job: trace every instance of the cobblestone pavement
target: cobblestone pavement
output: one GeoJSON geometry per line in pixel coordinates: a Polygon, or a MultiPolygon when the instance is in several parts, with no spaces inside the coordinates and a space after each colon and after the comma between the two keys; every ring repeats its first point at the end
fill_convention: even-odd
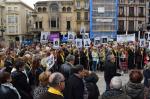
{"type": "MultiPolygon", "coordinates": [[[[99,89],[101,95],[104,91],[105,91],[106,87],[104,79],[104,72],[97,72],[98,77],[99,75],[99,80],[97,84],[99,89]]],[[[123,85],[128,82],[129,78],[128,74],[129,75],[127,72],[126,74],[125,74],[122,76],[119,77],[123,80],[122,81],[123,85]]]]}

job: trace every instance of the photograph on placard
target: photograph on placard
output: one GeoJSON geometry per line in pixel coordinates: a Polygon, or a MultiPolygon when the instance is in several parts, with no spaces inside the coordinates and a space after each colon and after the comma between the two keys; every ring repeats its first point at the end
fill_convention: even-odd
{"type": "Polygon", "coordinates": [[[68,40],[74,40],[75,35],[74,32],[68,32],[68,40]]]}
{"type": "Polygon", "coordinates": [[[41,32],[40,42],[43,43],[47,43],[48,41],[48,37],[50,34],[50,32],[41,32]]]}
{"type": "Polygon", "coordinates": [[[84,47],[90,47],[91,40],[89,39],[84,39],[84,47]]]}
{"type": "Polygon", "coordinates": [[[76,47],[78,48],[82,48],[82,39],[76,39],[76,47]]]}
{"type": "Polygon", "coordinates": [[[140,47],[145,47],[145,39],[140,39],[140,47]]]}
{"type": "Polygon", "coordinates": [[[94,46],[99,46],[101,41],[100,42],[100,37],[95,37],[94,40],[94,46]]]}
{"type": "Polygon", "coordinates": [[[57,48],[58,47],[60,46],[60,42],[59,38],[54,38],[53,43],[53,47],[57,48]]]}
{"type": "Polygon", "coordinates": [[[104,38],[100,38],[102,39],[102,43],[107,43],[108,42],[108,38],[106,37],[102,37],[104,38]]]}
{"type": "Polygon", "coordinates": [[[86,31],[84,26],[83,25],[80,29],[80,34],[86,33],[84,32],[86,31]]]}
{"type": "Polygon", "coordinates": [[[84,39],[89,39],[89,33],[84,33],[86,34],[82,35],[84,39]]]}

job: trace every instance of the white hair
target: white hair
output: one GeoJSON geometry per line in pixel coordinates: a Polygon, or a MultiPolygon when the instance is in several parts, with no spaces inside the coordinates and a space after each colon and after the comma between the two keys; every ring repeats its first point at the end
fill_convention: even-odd
{"type": "Polygon", "coordinates": [[[122,80],[118,77],[116,76],[111,79],[110,87],[113,89],[120,89],[122,86],[122,80]]]}

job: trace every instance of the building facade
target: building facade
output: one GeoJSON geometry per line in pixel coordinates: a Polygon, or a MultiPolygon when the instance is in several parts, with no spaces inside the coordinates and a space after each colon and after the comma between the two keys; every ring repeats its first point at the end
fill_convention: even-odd
{"type": "Polygon", "coordinates": [[[0,16],[1,18],[1,26],[3,26],[5,28],[3,32],[3,34],[8,42],[10,40],[16,41],[14,40],[18,41],[22,41],[25,37],[26,39],[26,35],[28,35],[28,26],[31,24],[29,18],[30,13],[33,12],[33,9],[24,3],[20,0],[1,0],[0,3],[1,4],[3,4],[3,8],[1,8],[1,12],[2,12],[0,16]]]}
{"type": "Polygon", "coordinates": [[[34,26],[31,27],[31,31],[34,32],[36,38],[39,38],[40,34],[42,31],[47,32],[51,32],[49,33],[53,34],[57,33],[61,35],[62,33],[67,34],[68,31],[75,32],[77,35],[80,34],[80,31],[82,27],[85,29],[85,32],[89,32],[89,0],[51,0],[47,1],[40,1],[36,3],[35,4],[35,11],[32,16],[33,16],[34,22],[34,26]]]}
{"type": "Polygon", "coordinates": [[[90,0],[90,34],[91,38],[96,37],[106,36],[110,38],[115,38],[117,33],[117,10],[118,12],[117,7],[118,0],[90,0]]]}
{"type": "Polygon", "coordinates": [[[147,0],[119,0],[118,9],[119,9],[118,14],[118,34],[127,34],[125,33],[129,34],[133,33],[137,34],[135,35],[138,36],[138,32],[141,31],[141,32],[146,31],[147,17],[146,18],[147,14],[146,12],[147,6],[147,0]]]}

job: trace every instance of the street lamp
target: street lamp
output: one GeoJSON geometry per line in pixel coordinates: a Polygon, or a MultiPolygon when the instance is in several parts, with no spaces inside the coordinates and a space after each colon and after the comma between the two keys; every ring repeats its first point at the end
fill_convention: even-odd
{"type": "Polygon", "coordinates": [[[6,29],[6,27],[2,25],[1,27],[0,25],[0,29],[2,36],[1,34],[3,40],[4,38],[4,33],[6,29]]]}

